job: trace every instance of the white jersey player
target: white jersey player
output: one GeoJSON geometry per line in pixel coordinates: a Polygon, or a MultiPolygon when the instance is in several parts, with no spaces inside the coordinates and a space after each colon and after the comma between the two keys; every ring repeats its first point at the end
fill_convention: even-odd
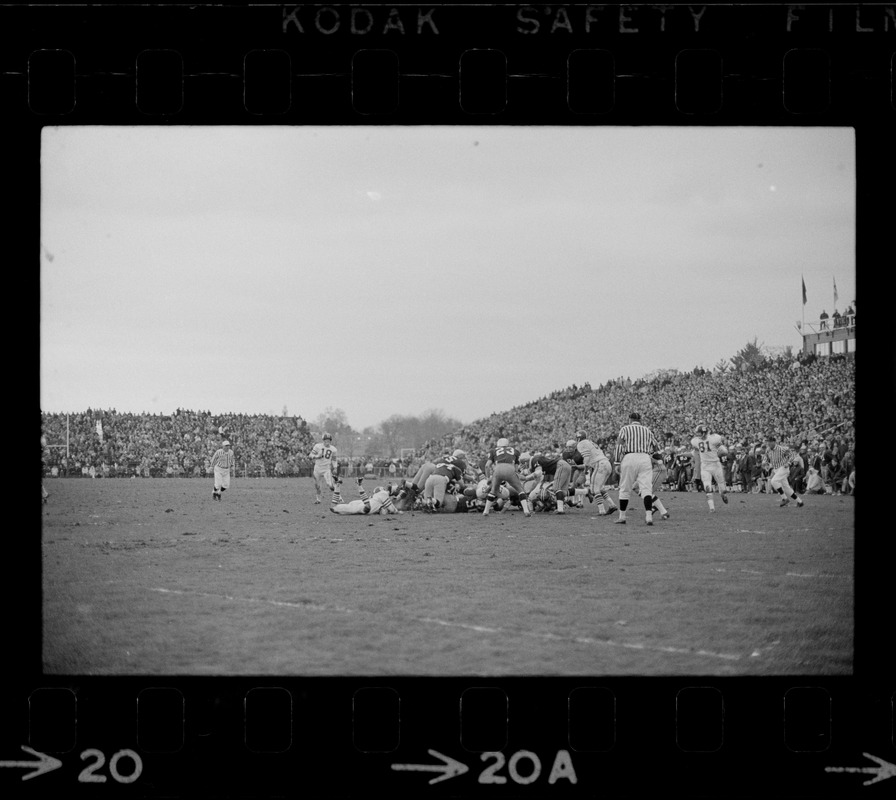
{"type": "Polygon", "coordinates": [[[587,434],[583,429],[576,432],[576,449],[582,456],[585,467],[590,470],[587,495],[589,502],[598,496],[598,515],[605,515],[613,513],[618,510],[605,485],[612,472],[612,464],[601,448],[588,438],[587,434]]]}
{"type": "Polygon", "coordinates": [[[390,493],[385,487],[379,486],[375,488],[372,495],[368,495],[362,484],[363,478],[358,478],[358,483],[360,499],[345,503],[341,502],[330,506],[330,512],[343,515],[392,514],[400,514],[405,513],[396,508],[390,493]]]}
{"type": "Polygon", "coordinates": [[[715,477],[723,503],[728,503],[727,490],[723,468],[719,458],[720,448],[724,453],[724,438],[718,434],[710,434],[707,427],[703,422],[696,425],[695,434],[690,443],[695,452],[699,454],[700,462],[700,476],[707,499],[710,512],[714,512],[715,508],[712,493],[712,481],[715,477]]]}
{"type": "Polygon", "coordinates": [[[316,495],[315,504],[320,504],[324,484],[333,492],[331,503],[335,505],[342,502],[340,487],[341,481],[338,477],[338,464],[336,460],[337,451],[332,442],[332,435],[325,432],[322,437],[322,441],[315,444],[309,456],[314,461],[313,474],[316,495]]]}

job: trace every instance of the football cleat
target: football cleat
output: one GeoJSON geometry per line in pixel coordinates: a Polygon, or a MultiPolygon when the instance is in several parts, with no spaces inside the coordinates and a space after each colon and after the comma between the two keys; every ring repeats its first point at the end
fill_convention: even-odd
{"type": "Polygon", "coordinates": [[[784,507],[789,505],[789,500],[790,499],[784,498],[779,502],[779,507],[784,507]]]}
{"type": "Polygon", "coordinates": [[[721,498],[723,503],[728,504],[729,500],[728,502],[727,492],[722,492],[721,494],[721,498]]]}
{"type": "Polygon", "coordinates": [[[661,517],[663,520],[667,520],[670,518],[670,514],[667,512],[668,513],[664,513],[661,517]]]}
{"type": "Polygon", "coordinates": [[[653,524],[653,523],[652,519],[649,519],[645,521],[648,526],[652,526],[653,524]]]}
{"type": "Polygon", "coordinates": [[[614,524],[626,524],[626,520],[624,519],[617,519],[614,524]]]}
{"type": "Polygon", "coordinates": [[[799,497],[796,501],[797,508],[798,507],[803,507],[804,503],[802,499],[800,498],[799,497]]]}

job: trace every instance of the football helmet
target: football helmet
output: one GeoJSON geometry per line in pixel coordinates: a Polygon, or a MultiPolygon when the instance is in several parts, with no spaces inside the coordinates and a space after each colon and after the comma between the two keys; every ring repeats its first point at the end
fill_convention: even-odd
{"type": "Polygon", "coordinates": [[[567,441],[565,446],[568,448],[575,447],[576,445],[576,440],[571,439],[567,441]]]}
{"type": "Polygon", "coordinates": [[[375,494],[386,491],[385,487],[381,486],[378,486],[374,488],[373,494],[375,494]]]}
{"type": "Polygon", "coordinates": [[[506,438],[501,438],[497,439],[496,446],[501,447],[509,446],[509,440],[506,438]]]}
{"type": "Polygon", "coordinates": [[[465,457],[465,453],[463,450],[459,449],[455,449],[452,453],[453,457],[465,457]]]}
{"type": "Polygon", "coordinates": [[[576,439],[580,441],[582,440],[587,439],[587,434],[585,431],[580,429],[576,433],[576,439]]]}
{"type": "Polygon", "coordinates": [[[695,433],[699,436],[705,436],[708,431],[707,426],[701,422],[695,428],[695,433]]]}
{"type": "Polygon", "coordinates": [[[323,442],[324,441],[332,441],[332,436],[329,432],[325,432],[322,437],[323,442]]]}

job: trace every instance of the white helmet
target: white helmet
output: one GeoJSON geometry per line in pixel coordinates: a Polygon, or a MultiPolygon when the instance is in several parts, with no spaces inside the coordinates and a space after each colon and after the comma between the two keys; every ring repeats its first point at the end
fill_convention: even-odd
{"type": "Polygon", "coordinates": [[[509,446],[509,440],[506,438],[501,438],[497,439],[496,446],[501,447],[509,446]]]}
{"type": "Polygon", "coordinates": [[[453,453],[453,457],[463,457],[465,456],[465,452],[463,450],[459,449],[455,449],[453,453]]]}
{"type": "Polygon", "coordinates": [[[566,442],[566,447],[575,447],[576,445],[576,440],[571,439],[566,442]]]}

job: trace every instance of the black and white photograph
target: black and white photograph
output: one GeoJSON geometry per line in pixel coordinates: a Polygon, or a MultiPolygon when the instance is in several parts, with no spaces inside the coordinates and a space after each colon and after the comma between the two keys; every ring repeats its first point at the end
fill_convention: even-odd
{"type": "Polygon", "coordinates": [[[40,137],[41,666],[46,675],[131,676],[850,676],[854,674],[855,568],[856,134],[852,127],[483,125],[45,126],[40,137]]]}

